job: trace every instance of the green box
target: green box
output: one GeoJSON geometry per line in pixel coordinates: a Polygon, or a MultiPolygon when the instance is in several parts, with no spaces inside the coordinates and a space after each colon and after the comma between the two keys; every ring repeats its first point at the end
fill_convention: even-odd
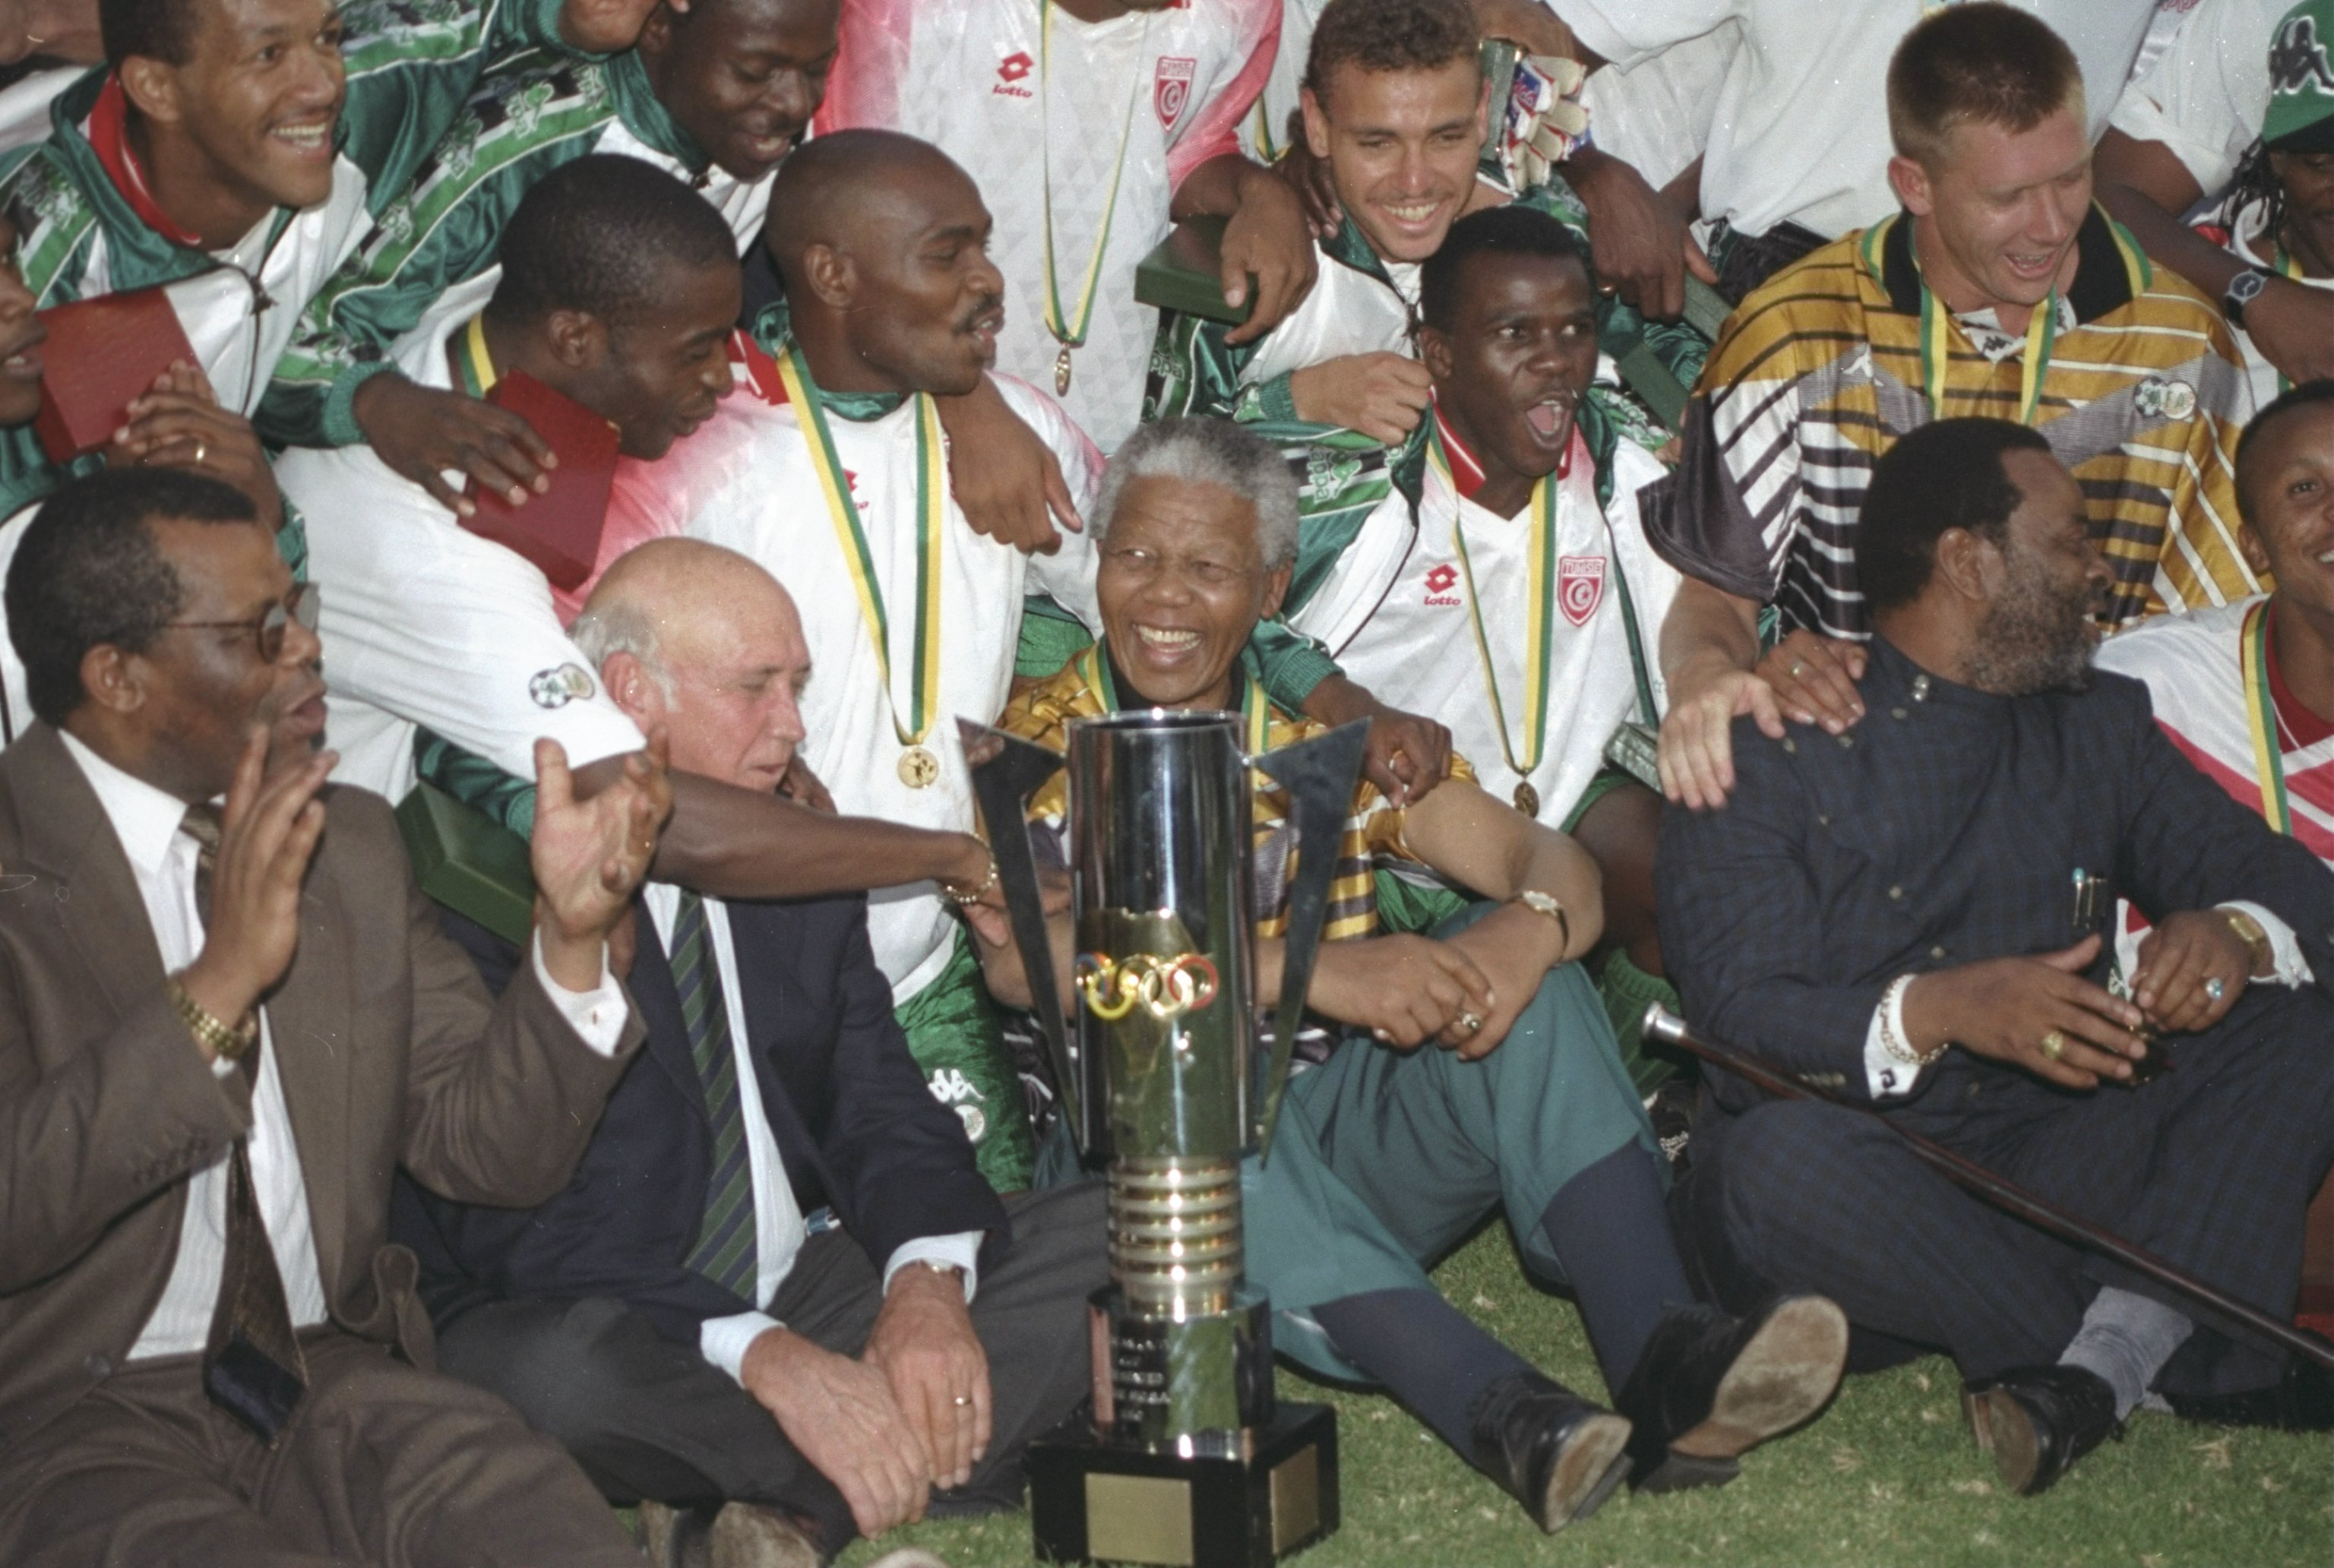
{"type": "Polygon", "coordinates": [[[1246,322],[1251,305],[1230,306],[1221,292],[1221,244],[1228,219],[1215,216],[1197,216],[1180,220],[1168,236],[1136,265],[1134,293],[1138,303],[1236,325],[1246,322]]]}
{"type": "Polygon", "coordinates": [[[528,842],[485,813],[427,783],[418,783],[394,812],[420,885],[424,894],[515,944],[525,946],[532,931],[535,894],[528,842]]]}

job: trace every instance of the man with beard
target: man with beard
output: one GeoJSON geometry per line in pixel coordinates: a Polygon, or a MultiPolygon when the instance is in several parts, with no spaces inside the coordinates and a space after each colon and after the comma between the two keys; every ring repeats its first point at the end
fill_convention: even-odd
{"type": "Polygon", "coordinates": [[[2315,858],[2194,769],[2156,725],[2138,682],[2090,671],[2095,611],[2112,577],[2088,534],[2080,490],[2037,433],[2006,421],[1953,418],[1907,435],[1876,466],[1855,545],[1876,633],[1857,690],[1872,717],[1844,735],[1801,724],[1776,739],[1737,721],[1737,790],[1724,812],[1667,813],[1661,849],[1664,949],[1693,1023],[1771,1063],[1880,1111],[1764,1097],[1739,1078],[1715,1071],[1678,1203],[1714,1294],[1728,1303],[1779,1288],[1829,1294],[1857,1326],[1866,1363],[1919,1347],[1949,1352],[1963,1373],[1977,1438],[2013,1492],[2041,1492],[2154,1393],[2221,1400],[2271,1389],[2285,1359],[2193,1318],[2185,1299],[2000,1215],[1921,1163],[1882,1121],[1943,1143],[2254,1307],[2290,1317],[2299,1287],[2304,1210],[2334,1154],[2333,882],[2315,858]],[[2125,996],[2110,991],[2102,934],[2119,893],[2154,922],[2125,996]],[[2176,1069],[2150,1078],[2157,1052],[2176,1055],[2176,1069]]]}
{"type": "Polygon", "coordinates": [[[2227,602],[2259,589],[2240,551],[2231,454],[2249,405],[2239,352],[2217,311],[2187,281],[2153,265],[2092,201],[2082,79],[2073,50],[2044,24],[2012,5],[1977,0],[1934,12],[1905,34],[1887,73],[1893,184],[1905,210],[1822,247],[1770,280],[1731,316],[1686,413],[1679,472],[1644,497],[1646,526],[1658,549],[1687,576],[1660,636],[1672,700],[1661,737],[1661,775],[1670,798],[1700,810],[1722,805],[1731,784],[1730,721],[1751,712],[1770,737],[1780,737],[1785,716],[1841,732],[1864,717],[1851,688],[1862,673],[1869,617],[1852,564],[1856,513],[1875,459],[1910,428],[1949,416],[2011,417],[2042,432],[2098,507],[2090,524],[2114,579],[2101,614],[2107,625],[2227,602]],[[1772,608],[1783,639],[1762,659],[1761,611],[1772,608]]]}

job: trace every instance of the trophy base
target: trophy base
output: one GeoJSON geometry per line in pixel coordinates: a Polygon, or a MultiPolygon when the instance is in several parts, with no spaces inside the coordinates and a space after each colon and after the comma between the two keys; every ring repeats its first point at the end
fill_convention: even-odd
{"type": "Polygon", "coordinates": [[[1036,1554],[1043,1561],[1154,1563],[1171,1568],[1263,1568],[1333,1534],[1339,1523],[1336,1419],[1330,1406],[1281,1402],[1270,1422],[1256,1429],[1250,1457],[1204,1458],[1114,1447],[1097,1440],[1088,1421],[1078,1417],[1031,1445],[1027,1457],[1036,1554]]]}

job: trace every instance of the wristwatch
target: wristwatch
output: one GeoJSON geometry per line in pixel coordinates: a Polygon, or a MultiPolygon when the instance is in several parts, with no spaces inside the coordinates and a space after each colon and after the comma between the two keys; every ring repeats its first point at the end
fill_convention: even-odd
{"type": "Polygon", "coordinates": [[[2275,949],[2265,929],[2257,919],[2246,911],[2224,907],[2220,911],[2234,932],[2246,946],[2251,961],[2249,976],[2257,976],[2272,972],[2275,967],[2275,949]]]}
{"type": "Polygon", "coordinates": [[[2222,306],[2225,318],[2242,330],[2245,327],[2244,313],[2246,305],[2262,293],[2270,280],[2270,274],[2257,269],[2248,269],[2234,275],[2223,292],[2222,306]]]}
{"type": "Polygon", "coordinates": [[[1571,943],[1568,918],[1560,901],[1552,895],[1535,890],[1522,890],[1508,901],[1521,905],[1539,914],[1551,918],[1558,923],[1561,936],[1562,952],[1568,954],[1571,943]]]}

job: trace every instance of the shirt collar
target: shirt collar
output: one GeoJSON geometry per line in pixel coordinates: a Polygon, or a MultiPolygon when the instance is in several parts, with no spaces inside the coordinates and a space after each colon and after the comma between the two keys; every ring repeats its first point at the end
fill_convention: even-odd
{"type": "MultiPolygon", "coordinates": [[[[2130,303],[2151,282],[2152,271],[2135,244],[2093,203],[2076,236],[2077,272],[2064,297],[2078,322],[2092,322],[2130,303]]],[[[1911,213],[1903,211],[1869,231],[1870,237],[1859,246],[1867,267],[1887,293],[1894,311],[1916,316],[1920,313],[1923,282],[1914,250],[1914,222],[1911,213]]]]}
{"type": "Polygon", "coordinates": [[[188,808],[187,803],[110,763],[73,735],[62,729],[57,732],[95,794],[129,861],[142,878],[159,873],[172,851],[188,808]]]}

